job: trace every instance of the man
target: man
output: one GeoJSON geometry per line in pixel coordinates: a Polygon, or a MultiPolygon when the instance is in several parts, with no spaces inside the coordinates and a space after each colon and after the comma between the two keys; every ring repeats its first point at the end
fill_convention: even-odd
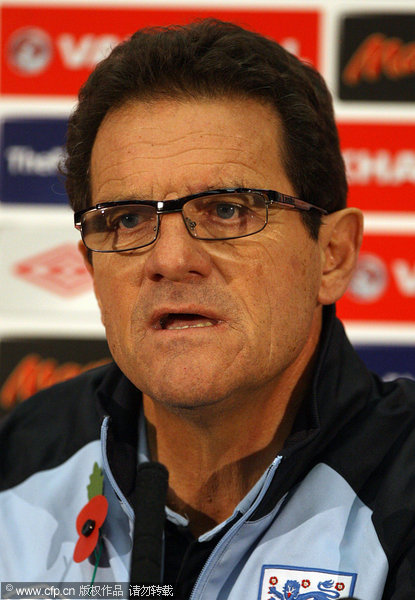
{"type": "Polygon", "coordinates": [[[141,543],[133,532],[133,514],[138,528],[147,484],[138,491],[137,465],[150,460],[164,464],[169,473],[160,582],[172,584],[177,598],[208,599],[342,598],[354,595],[365,600],[413,598],[415,587],[414,384],[404,380],[386,384],[368,372],[353,351],[333,310],[348,285],[362,237],[362,218],[359,210],[345,207],[347,188],[329,93],[321,77],[274,42],[230,24],[208,20],[185,27],[139,31],[98,66],[82,90],[69,126],[65,172],[76,225],[84,237],[80,248],[93,281],[114,362],[41,393],[21,406],[2,428],[4,553],[0,560],[2,580],[128,582],[141,543]],[[89,505],[74,524],[83,505],[96,496],[104,496],[109,507],[97,516],[89,505]],[[103,468],[104,481],[97,494],[90,489],[103,468]],[[79,533],[81,544],[71,558],[79,533]]]}

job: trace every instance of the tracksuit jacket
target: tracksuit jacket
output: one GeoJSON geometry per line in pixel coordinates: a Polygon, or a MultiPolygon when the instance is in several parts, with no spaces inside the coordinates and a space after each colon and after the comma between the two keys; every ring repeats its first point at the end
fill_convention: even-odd
{"type": "MultiPolygon", "coordinates": [[[[403,379],[385,383],[368,371],[351,346],[332,307],[326,310],[314,380],[284,447],[228,521],[199,538],[206,541],[224,527],[224,531],[203,567],[191,595],[191,600],[324,600],[353,596],[362,600],[415,600],[415,382],[403,379]]],[[[130,501],[134,488],[137,462],[146,460],[145,428],[140,413],[141,393],[126,379],[115,364],[109,364],[47,389],[23,403],[2,424],[0,434],[0,582],[90,582],[95,568],[92,558],[74,563],[73,554],[78,535],[74,521],[87,500],[95,462],[105,475],[103,492],[110,506],[101,530],[104,548],[94,582],[128,582],[132,546],[133,512],[130,501]]],[[[167,509],[167,518],[179,524],[181,517],[167,509]]]]}

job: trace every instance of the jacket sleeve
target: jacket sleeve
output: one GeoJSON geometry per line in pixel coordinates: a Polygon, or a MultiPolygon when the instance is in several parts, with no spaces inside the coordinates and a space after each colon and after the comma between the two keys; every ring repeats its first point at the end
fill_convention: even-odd
{"type": "MultiPolygon", "coordinates": [[[[382,600],[415,600],[415,522],[412,532],[402,545],[402,551],[395,563],[390,565],[390,570],[382,598],[382,600]]],[[[398,513],[395,516],[397,520],[403,517],[398,513]]]]}

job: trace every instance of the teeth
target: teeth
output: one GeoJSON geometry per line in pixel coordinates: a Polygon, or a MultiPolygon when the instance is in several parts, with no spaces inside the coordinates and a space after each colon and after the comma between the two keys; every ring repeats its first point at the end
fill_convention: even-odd
{"type": "Polygon", "coordinates": [[[190,328],[196,328],[209,327],[214,325],[215,324],[209,321],[206,321],[206,322],[181,326],[167,326],[166,329],[171,330],[182,330],[190,328]]]}

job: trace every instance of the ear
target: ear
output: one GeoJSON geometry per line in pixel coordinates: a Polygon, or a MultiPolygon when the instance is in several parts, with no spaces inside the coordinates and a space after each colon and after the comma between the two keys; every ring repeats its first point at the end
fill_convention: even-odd
{"type": "Polygon", "coordinates": [[[319,302],[324,305],[336,302],[345,292],[352,276],[356,263],[363,235],[363,215],[361,211],[355,208],[347,208],[325,216],[319,234],[319,240],[322,256],[322,264],[321,283],[319,293],[319,302]]]}

